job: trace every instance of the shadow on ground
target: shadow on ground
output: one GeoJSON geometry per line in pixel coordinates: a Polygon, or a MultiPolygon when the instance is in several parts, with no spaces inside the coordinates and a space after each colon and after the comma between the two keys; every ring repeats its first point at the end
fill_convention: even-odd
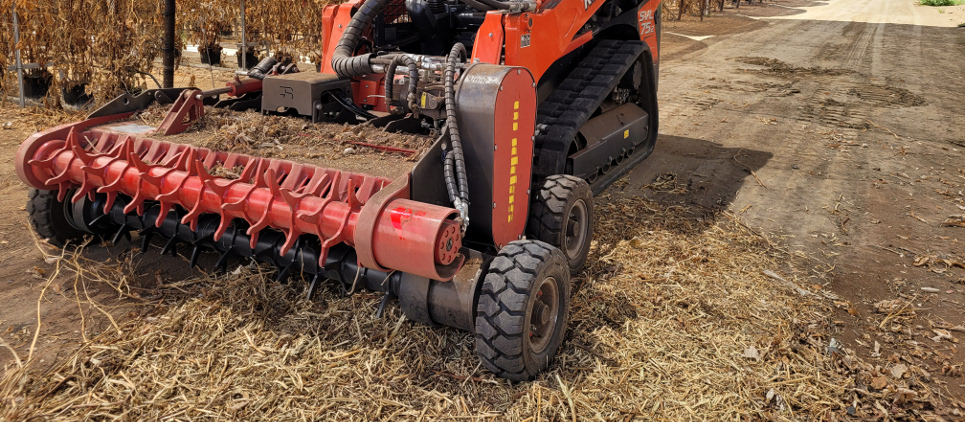
{"type": "Polygon", "coordinates": [[[634,169],[630,174],[613,185],[606,193],[618,197],[629,197],[640,196],[660,202],[686,203],[715,211],[726,209],[733,201],[738,192],[745,183],[757,183],[753,173],[759,170],[773,157],[772,153],[743,148],[729,148],[711,141],[670,135],[660,135],[654,153],[634,169]]]}

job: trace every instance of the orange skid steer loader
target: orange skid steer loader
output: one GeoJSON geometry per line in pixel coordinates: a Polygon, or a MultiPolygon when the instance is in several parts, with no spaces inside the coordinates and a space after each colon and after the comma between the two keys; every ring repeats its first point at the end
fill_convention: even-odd
{"type": "Polygon", "coordinates": [[[324,280],[340,283],[346,293],[365,287],[396,299],[409,320],[454,327],[475,333],[477,353],[486,369],[514,381],[532,379],[551,364],[563,340],[570,303],[570,276],[581,270],[588,258],[593,226],[593,197],[652,153],[657,133],[657,88],[660,11],[656,0],[355,0],[325,7],[322,32],[325,53],[319,71],[300,72],[292,62],[269,57],[222,88],[206,91],[190,88],[159,89],[117,98],[81,121],[33,134],[21,145],[16,162],[19,177],[32,187],[27,207],[34,230],[52,243],[61,245],[89,234],[118,241],[136,231],[146,249],[152,238],[165,238],[164,253],[189,245],[192,266],[204,251],[216,251],[220,268],[241,257],[277,265],[279,280],[297,272],[310,278],[309,297],[324,280]],[[303,116],[315,122],[366,123],[390,130],[434,134],[437,139],[408,173],[395,180],[298,163],[193,147],[163,140],[203,116],[206,106],[303,116]],[[173,105],[160,127],[145,126],[130,117],[154,103],[173,105]],[[244,169],[238,178],[217,177],[216,167],[244,169]]]}

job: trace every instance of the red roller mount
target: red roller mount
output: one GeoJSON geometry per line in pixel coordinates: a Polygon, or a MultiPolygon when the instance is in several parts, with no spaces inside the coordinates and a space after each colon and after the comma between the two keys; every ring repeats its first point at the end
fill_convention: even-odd
{"type": "Polygon", "coordinates": [[[38,189],[59,189],[60,200],[64,200],[68,190],[76,188],[73,202],[96,192],[108,195],[106,209],[110,208],[119,193],[132,198],[124,211],[143,214],[145,200],[159,201],[162,209],[160,221],[175,204],[188,211],[181,221],[195,228],[201,213],[220,215],[221,224],[215,236],[219,238],[235,218],[247,221],[253,246],[260,231],[270,227],[286,233],[285,253],[302,233],[318,236],[322,244],[319,262],[324,265],[328,248],[339,243],[355,246],[361,265],[378,270],[396,270],[438,280],[450,280],[463,262],[457,210],[407,199],[409,174],[393,182],[388,179],[291,162],[216,151],[97,129],[85,129],[106,120],[66,125],[33,135],[18,149],[17,172],[23,181],[38,189]],[[212,175],[215,168],[242,169],[240,177],[232,180],[212,175]]]}
{"type": "Polygon", "coordinates": [[[237,77],[234,81],[227,83],[225,87],[208,91],[202,91],[195,89],[187,89],[182,92],[169,112],[158,128],[158,132],[166,136],[183,132],[193,123],[202,118],[205,114],[203,99],[206,97],[226,94],[232,97],[239,97],[245,94],[262,90],[262,80],[247,78],[242,80],[237,77]]]}

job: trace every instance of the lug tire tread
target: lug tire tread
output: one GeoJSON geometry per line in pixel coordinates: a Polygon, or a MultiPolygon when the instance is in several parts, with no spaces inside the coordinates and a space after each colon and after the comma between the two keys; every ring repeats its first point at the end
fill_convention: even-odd
{"type": "MultiPolygon", "coordinates": [[[[546,359],[527,362],[524,337],[528,330],[524,325],[530,297],[546,272],[555,270],[551,266],[558,265],[565,268],[565,259],[558,249],[544,242],[532,240],[513,241],[505,246],[493,261],[483,283],[477,308],[476,327],[476,346],[477,354],[486,368],[498,376],[514,381],[525,381],[533,378],[547,367],[561,344],[565,328],[558,330],[547,347],[546,359]]],[[[557,280],[564,285],[560,292],[564,305],[561,310],[564,322],[569,309],[569,282],[568,273],[560,267],[562,280],[557,280]]]]}
{"type": "Polygon", "coordinates": [[[574,275],[580,271],[585,264],[588,255],[594,221],[593,216],[593,196],[589,185],[583,180],[571,175],[554,175],[546,178],[537,194],[533,196],[532,203],[530,207],[530,216],[526,231],[529,238],[540,240],[565,251],[565,224],[567,209],[570,199],[576,200],[583,199],[587,207],[589,232],[586,238],[586,243],[577,259],[568,262],[571,274],[574,275]]]}
{"type": "Polygon", "coordinates": [[[31,188],[28,194],[28,200],[26,206],[30,223],[37,234],[55,246],[62,247],[71,242],[83,239],[85,233],[70,225],[63,213],[63,203],[57,200],[58,190],[42,190],[31,188]]]}

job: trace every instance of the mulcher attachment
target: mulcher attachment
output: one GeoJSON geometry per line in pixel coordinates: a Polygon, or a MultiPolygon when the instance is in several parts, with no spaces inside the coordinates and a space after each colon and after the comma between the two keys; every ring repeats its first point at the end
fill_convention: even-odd
{"type": "MultiPolygon", "coordinates": [[[[330,248],[342,244],[354,246],[361,265],[379,271],[396,270],[438,280],[450,280],[461,264],[461,237],[455,210],[407,199],[408,181],[405,177],[394,182],[387,179],[277,160],[223,153],[105,130],[82,131],[75,127],[63,127],[30,137],[20,149],[17,169],[20,176],[38,189],[57,189],[57,201],[64,202],[70,193],[70,201],[76,203],[84,199],[102,204],[101,214],[136,215],[144,221],[138,223],[115,217],[114,241],[127,236],[131,230],[139,230],[147,237],[172,224],[179,226],[173,233],[188,232],[193,234],[170,236],[164,252],[173,251],[178,238],[191,237],[190,241],[222,242],[226,235],[235,238],[243,232],[249,249],[258,249],[265,232],[273,232],[278,256],[285,257],[305,235],[318,242],[317,266],[324,267],[330,248]],[[230,178],[216,175],[237,170],[241,176],[230,178]]],[[[229,254],[239,246],[236,241],[225,248],[229,254]]]]}

